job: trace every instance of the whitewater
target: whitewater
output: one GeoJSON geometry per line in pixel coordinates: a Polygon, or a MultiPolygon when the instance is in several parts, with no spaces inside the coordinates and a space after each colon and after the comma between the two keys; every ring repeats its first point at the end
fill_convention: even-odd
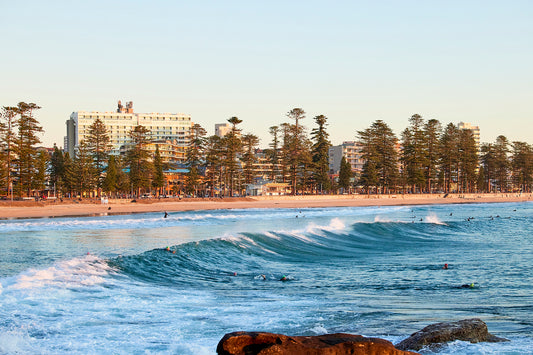
{"type": "Polygon", "coordinates": [[[533,240],[533,203],[524,203],[334,208],[221,210],[173,212],[165,219],[162,213],[149,213],[90,217],[0,220],[0,354],[215,354],[216,345],[224,334],[235,331],[264,331],[295,335],[312,335],[341,332],[383,338],[396,343],[429,324],[477,317],[486,322],[491,333],[512,341],[503,343],[479,343],[453,342],[439,350],[438,354],[533,354],[533,240]],[[459,287],[472,282],[476,286],[471,289],[459,287]]]}

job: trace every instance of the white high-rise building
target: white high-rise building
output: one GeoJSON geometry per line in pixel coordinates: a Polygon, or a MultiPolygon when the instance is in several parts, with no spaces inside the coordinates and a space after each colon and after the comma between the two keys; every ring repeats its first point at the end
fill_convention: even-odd
{"type": "Polygon", "coordinates": [[[67,135],[65,139],[65,151],[73,156],[79,143],[86,138],[89,132],[89,127],[93,124],[96,119],[100,119],[105,125],[109,135],[112,146],[111,154],[119,155],[120,147],[130,142],[129,132],[135,127],[139,125],[147,128],[151,133],[151,140],[157,140],[174,141],[179,145],[187,146],[189,143],[190,132],[192,125],[191,116],[184,114],[162,113],[133,113],[133,102],[128,102],[124,108],[119,100],[117,111],[113,112],[82,111],[74,112],[70,115],[70,119],[66,121],[67,131],[67,135]]]}

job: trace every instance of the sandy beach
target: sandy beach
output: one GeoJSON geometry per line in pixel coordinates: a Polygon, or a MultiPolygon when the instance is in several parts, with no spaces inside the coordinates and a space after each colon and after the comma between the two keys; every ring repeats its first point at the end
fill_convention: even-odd
{"type": "Polygon", "coordinates": [[[446,196],[441,194],[425,195],[342,195],[286,196],[264,196],[241,198],[207,199],[152,199],[135,201],[120,199],[112,199],[106,204],[93,200],[71,201],[21,202],[0,201],[0,219],[23,218],[47,218],[71,216],[86,216],[112,214],[123,214],[149,212],[168,212],[198,210],[228,209],[269,208],[297,208],[379,206],[408,205],[482,203],[521,202],[533,200],[532,193],[526,194],[450,194],[446,196]]]}

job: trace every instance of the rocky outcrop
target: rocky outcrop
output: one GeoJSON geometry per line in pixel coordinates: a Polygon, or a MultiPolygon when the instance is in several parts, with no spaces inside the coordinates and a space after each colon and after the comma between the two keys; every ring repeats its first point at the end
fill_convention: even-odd
{"type": "Polygon", "coordinates": [[[467,319],[455,322],[448,322],[432,324],[413,334],[408,338],[397,344],[396,348],[403,350],[419,350],[427,346],[430,348],[437,348],[448,342],[457,340],[468,341],[472,343],[485,342],[496,342],[509,341],[506,339],[497,337],[489,333],[486,324],[480,319],[475,318],[471,319],[467,319]]]}
{"type": "Polygon", "coordinates": [[[395,348],[392,343],[386,340],[378,338],[369,338],[358,335],[344,334],[340,333],[315,336],[289,336],[278,334],[259,332],[235,332],[226,334],[219,343],[217,347],[217,353],[220,355],[272,355],[276,354],[283,355],[339,355],[343,354],[362,355],[398,355],[417,354],[407,351],[402,351],[395,348]]]}

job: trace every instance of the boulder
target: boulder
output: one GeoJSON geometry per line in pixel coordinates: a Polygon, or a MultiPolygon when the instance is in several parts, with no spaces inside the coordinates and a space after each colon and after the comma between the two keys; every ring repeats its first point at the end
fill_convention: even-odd
{"type": "Polygon", "coordinates": [[[369,338],[358,335],[344,334],[340,333],[315,336],[288,336],[280,334],[267,333],[263,332],[233,332],[225,335],[218,344],[216,352],[220,355],[274,355],[272,354],[286,355],[338,355],[342,354],[363,355],[398,355],[417,354],[407,351],[402,351],[395,348],[392,343],[386,340],[378,338],[369,338]]]}
{"type": "Polygon", "coordinates": [[[437,348],[447,342],[458,340],[467,341],[472,343],[485,342],[500,342],[509,340],[497,337],[489,333],[486,324],[480,319],[474,318],[472,319],[467,319],[455,322],[447,322],[432,324],[413,334],[408,338],[396,344],[396,348],[403,350],[419,350],[426,346],[433,348],[437,348]]]}

